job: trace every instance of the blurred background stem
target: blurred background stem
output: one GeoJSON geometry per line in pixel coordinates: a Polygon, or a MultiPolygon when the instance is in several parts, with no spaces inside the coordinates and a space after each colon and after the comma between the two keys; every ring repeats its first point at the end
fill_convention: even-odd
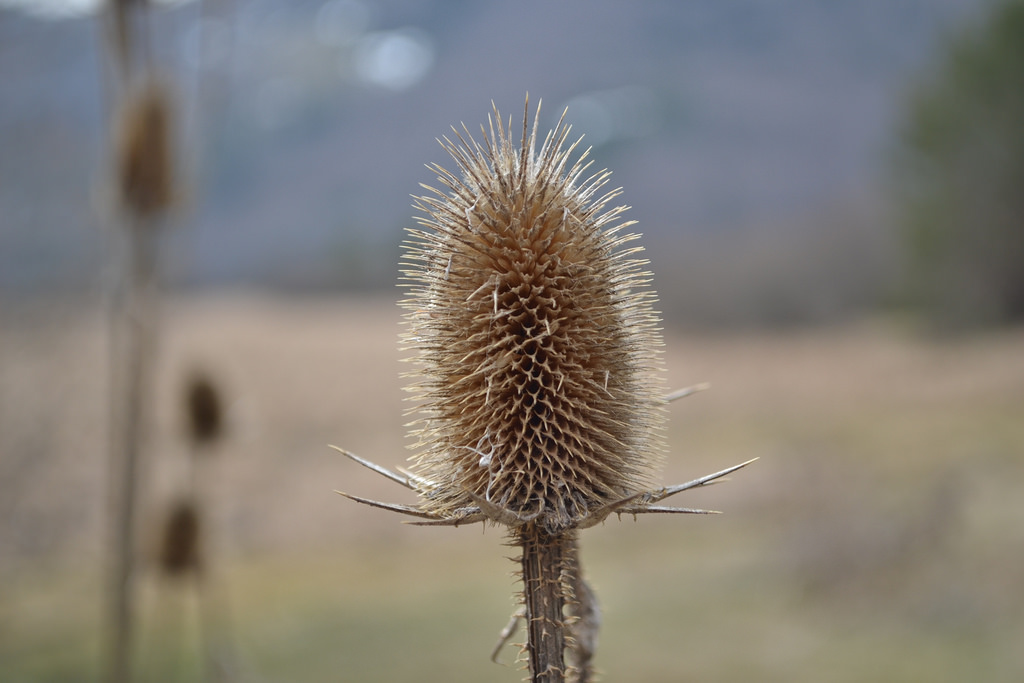
{"type": "Polygon", "coordinates": [[[157,253],[155,232],[145,219],[133,218],[124,233],[127,246],[117,309],[114,315],[114,361],[112,365],[113,410],[112,423],[113,555],[111,598],[111,644],[110,681],[124,683],[131,680],[130,667],[134,618],[133,582],[135,571],[135,545],[139,482],[147,425],[154,350],[157,295],[157,253]]]}

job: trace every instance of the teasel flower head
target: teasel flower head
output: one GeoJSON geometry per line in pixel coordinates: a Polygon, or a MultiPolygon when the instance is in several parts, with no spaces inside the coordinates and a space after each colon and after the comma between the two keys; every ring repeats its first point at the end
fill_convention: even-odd
{"type": "Polygon", "coordinates": [[[137,217],[149,219],[168,211],[177,201],[179,192],[175,184],[175,164],[172,139],[173,119],[170,96],[167,89],[159,80],[150,79],[129,90],[124,103],[117,132],[116,187],[118,199],[125,210],[137,217]]]}
{"type": "Polygon", "coordinates": [[[202,528],[200,511],[194,500],[186,497],[175,502],[168,511],[162,524],[158,559],[160,568],[165,576],[176,576],[191,572],[199,572],[202,562],[201,542],[202,528]]]}
{"type": "Polygon", "coordinates": [[[403,340],[417,366],[410,389],[417,401],[415,473],[424,512],[443,518],[458,517],[463,510],[478,509],[488,520],[514,526],[532,522],[552,532],[582,525],[590,516],[647,488],[661,455],[664,399],[659,323],[645,261],[638,257],[637,235],[624,232],[634,222],[622,220],[627,207],[613,204],[621,190],[604,191],[610,172],[587,175],[587,152],[572,160],[580,141],[569,142],[570,128],[562,120],[537,149],[538,108],[531,130],[525,113],[520,146],[514,145],[512,129],[496,110],[478,142],[465,127],[441,143],[459,167],[453,172],[431,165],[443,187],[417,199],[418,223],[406,245],[404,277],[410,289],[403,340]]]}
{"type": "Polygon", "coordinates": [[[577,530],[598,524],[612,514],[674,513],[707,514],[707,510],[659,505],[667,497],[718,481],[751,461],[675,486],[651,488],[651,478],[660,460],[665,405],[707,387],[699,385],[666,394],[662,383],[661,338],[649,273],[623,217],[626,207],[612,204],[620,190],[603,191],[610,173],[587,174],[586,151],[572,160],[580,141],[571,142],[564,118],[536,149],[539,109],[529,127],[529,101],[518,147],[496,108],[479,141],[464,127],[441,143],[458,165],[454,172],[433,164],[442,187],[416,199],[419,227],[411,229],[401,272],[409,289],[403,342],[417,368],[408,374],[415,402],[413,471],[394,471],[338,447],[343,455],[420,495],[417,505],[382,502],[338,491],[354,501],[419,518],[414,524],[454,526],[487,521],[508,526],[511,544],[521,549],[522,604],[500,636],[493,659],[523,619],[528,636],[522,652],[533,683],[593,680],[591,664],[601,615],[578,561],[577,530]]]}
{"type": "Polygon", "coordinates": [[[194,449],[215,444],[225,433],[225,420],[223,400],[215,382],[207,373],[196,369],[188,378],[183,394],[185,431],[187,437],[194,449]]]}

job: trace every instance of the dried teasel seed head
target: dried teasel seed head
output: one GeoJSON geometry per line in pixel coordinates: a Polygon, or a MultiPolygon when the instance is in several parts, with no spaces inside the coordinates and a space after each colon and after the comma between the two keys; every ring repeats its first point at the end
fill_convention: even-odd
{"type": "Polygon", "coordinates": [[[196,446],[209,444],[214,442],[221,437],[224,431],[224,420],[222,400],[214,382],[206,373],[194,372],[186,384],[184,397],[186,421],[186,432],[190,441],[196,446]]]}
{"type": "Polygon", "coordinates": [[[119,124],[116,175],[118,196],[122,206],[133,215],[144,218],[152,218],[170,209],[176,198],[173,151],[171,99],[166,89],[160,82],[153,80],[129,91],[119,124]]]}
{"type": "Polygon", "coordinates": [[[418,198],[415,207],[423,213],[406,244],[403,273],[410,289],[403,342],[418,367],[411,390],[418,402],[416,473],[422,478],[422,509],[443,517],[476,505],[494,521],[515,525],[530,521],[555,531],[572,527],[602,506],[645,489],[662,452],[663,398],[659,325],[645,261],[634,256],[642,248],[628,245],[638,236],[621,232],[632,223],[620,221],[626,206],[608,206],[620,190],[597,194],[609,177],[607,170],[584,178],[586,152],[569,164],[579,141],[566,145],[570,128],[562,120],[536,151],[539,108],[528,131],[528,101],[519,148],[512,142],[511,121],[504,126],[496,107],[479,143],[465,127],[441,143],[458,164],[458,175],[431,165],[446,189],[418,198]]]}
{"type": "Polygon", "coordinates": [[[196,504],[191,499],[184,499],[176,502],[169,511],[162,525],[158,560],[161,571],[168,576],[177,576],[190,571],[198,573],[201,563],[200,538],[201,530],[201,518],[196,504]]]}

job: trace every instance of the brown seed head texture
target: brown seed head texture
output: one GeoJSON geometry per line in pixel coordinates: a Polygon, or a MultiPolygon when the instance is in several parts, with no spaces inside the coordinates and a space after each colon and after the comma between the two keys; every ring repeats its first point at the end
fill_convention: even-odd
{"type": "Polygon", "coordinates": [[[465,127],[441,143],[458,164],[459,176],[432,165],[446,191],[423,186],[433,194],[417,198],[416,208],[423,213],[407,242],[403,273],[410,289],[403,342],[418,367],[412,387],[421,417],[415,424],[418,454],[415,459],[425,511],[446,517],[477,504],[493,521],[541,524],[551,532],[573,527],[595,509],[644,489],[662,453],[663,393],[659,323],[645,261],[634,256],[642,247],[626,246],[639,236],[622,233],[624,206],[607,207],[621,190],[598,194],[610,175],[606,170],[583,179],[586,151],[570,166],[570,158],[580,141],[566,145],[569,129],[561,120],[536,152],[538,108],[531,131],[524,113],[522,140],[517,150],[496,108],[478,143],[465,127]]]}

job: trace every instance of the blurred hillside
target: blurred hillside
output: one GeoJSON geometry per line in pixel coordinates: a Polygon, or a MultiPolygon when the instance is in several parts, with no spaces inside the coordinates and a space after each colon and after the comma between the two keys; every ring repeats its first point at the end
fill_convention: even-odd
{"type": "MultiPolygon", "coordinates": [[[[524,93],[544,102],[542,122],[552,125],[566,105],[575,130],[586,133],[597,168],[610,167],[644,233],[665,307],[695,321],[818,319],[878,302],[894,278],[896,259],[880,174],[904,96],[949,34],[982,14],[986,0],[712,2],[626,4],[608,1],[551,3],[475,3],[422,0],[296,2],[260,0],[242,3],[169,3],[155,14],[155,50],[177,83],[191,202],[168,244],[171,282],[182,287],[250,284],[292,290],[392,287],[403,227],[412,225],[409,195],[434,180],[423,164],[446,160],[435,139],[463,120],[474,131],[495,102],[507,117],[520,118],[524,93]]],[[[103,171],[108,161],[102,24],[75,2],[5,0],[0,11],[0,289],[12,293],[104,287],[105,252],[103,171]]]]}
{"type": "Polygon", "coordinates": [[[915,92],[901,136],[898,159],[897,189],[908,256],[909,294],[936,325],[950,329],[1024,321],[1024,203],[1020,190],[1024,177],[1024,135],[1020,124],[1024,117],[1024,2],[1009,0],[998,5],[983,24],[958,36],[945,52],[933,78],[915,92]]]}

